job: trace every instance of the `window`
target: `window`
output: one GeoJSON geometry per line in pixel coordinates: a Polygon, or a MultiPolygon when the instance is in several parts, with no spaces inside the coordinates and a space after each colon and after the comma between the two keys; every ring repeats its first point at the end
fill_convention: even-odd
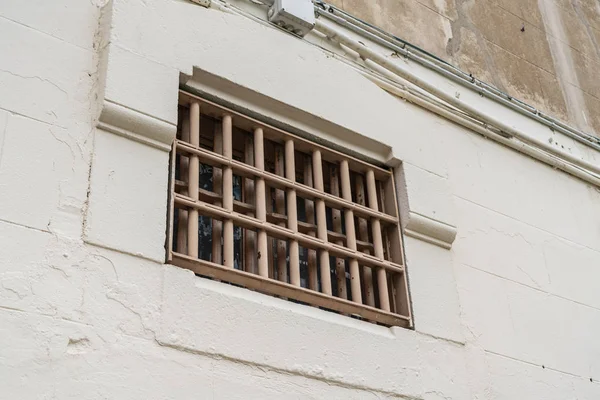
{"type": "Polygon", "coordinates": [[[180,91],[178,137],[173,144],[171,160],[169,231],[167,243],[168,262],[193,271],[198,275],[237,285],[271,295],[385,325],[411,326],[411,319],[396,196],[392,171],[357,159],[306,139],[301,138],[185,92],[180,91]]]}

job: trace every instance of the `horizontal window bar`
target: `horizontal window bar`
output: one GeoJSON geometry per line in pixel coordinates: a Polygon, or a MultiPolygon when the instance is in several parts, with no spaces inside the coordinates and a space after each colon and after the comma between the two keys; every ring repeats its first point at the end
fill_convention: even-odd
{"type": "Polygon", "coordinates": [[[408,317],[388,312],[372,307],[307,289],[239,270],[231,269],[218,264],[194,258],[178,253],[172,253],[172,260],[173,264],[190,270],[197,274],[206,276],[262,292],[311,304],[344,314],[354,315],[375,322],[390,326],[397,326],[408,327],[411,321],[408,317]]]}
{"type": "Polygon", "coordinates": [[[276,141],[281,144],[287,139],[293,139],[297,150],[309,153],[316,149],[321,151],[324,160],[334,163],[338,163],[344,160],[348,161],[352,170],[359,172],[364,173],[370,169],[374,171],[377,179],[382,180],[388,179],[391,175],[390,171],[375,165],[366,162],[328,147],[290,133],[257,120],[225,107],[201,98],[187,92],[180,90],[179,104],[185,106],[198,101],[201,105],[203,114],[207,114],[216,118],[221,118],[226,115],[232,116],[235,120],[235,125],[250,132],[257,128],[262,128],[264,132],[264,138],[276,141]]]}
{"type": "Polygon", "coordinates": [[[299,233],[295,233],[284,227],[268,223],[264,223],[255,218],[234,212],[230,212],[220,207],[200,201],[195,201],[188,197],[176,193],[174,199],[176,204],[182,205],[197,210],[202,214],[219,219],[231,219],[238,225],[243,228],[256,229],[254,230],[263,229],[269,234],[277,239],[288,240],[297,240],[304,247],[311,249],[317,249],[326,250],[333,255],[351,259],[356,259],[361,265],[365,265],[373,267],[380,267],[395,273],[404,273],[403,266],[387,261],[335,244],[325,242],[315,237],[299,233]]]}
{"type": "Polygon", "coordinates": [[[312,200],[317,199],[323,200],[326,204],[333,207],[352,210],[357,216],[369,218],[376,218],[383,222],[390,224],[397,224],[399,219],[388,214],[373,210],[369,208],[333,195],[315,189],[300,183],[292,181],[278,175],[269,172],[263,171],[238,161],[229,159],[208,150],[192,146],[185,142],[177,141],[176,146],[177,150],[201,157],[203,163],[216,167],[229,166],[240,176],[249,178],[260,177],[264,179],[272,186],[282,189],[294,189],[301,196],[312,200]]]}

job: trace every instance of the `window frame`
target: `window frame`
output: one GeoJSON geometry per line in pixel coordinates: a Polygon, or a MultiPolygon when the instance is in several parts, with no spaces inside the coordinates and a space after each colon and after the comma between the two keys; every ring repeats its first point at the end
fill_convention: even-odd
{"type": "Polygon", "coordinates": [[[173,143],[170,157],[169,206],[167,222],[166,262],[176,266],[188,269],[199,275],[241,286],[270,295],[292,300],[389,326],[412,327],[412,319],[396,189],[393,169],[387,169],[368,163],[316,142],[295,135],[180,89],[179,96],[179,105],[188,107],[193,103],[199,103],[200,114],[220,119],[227,115],[232,119],[231,125],[249,132],[261,129],[263,140],[292,141],[292,150],[312,154],[326,154],[327,161],[346,164],[346,170],[372,175],[372,182],[386,180],[385,212],[355,202],[350,198],[329,193],[297,182],[289,176],[281,176],[202,148],[194,146],[176,138],[173,143]],[[367,266],[374,274],[383,269],[387,289],[392,288],[390,310],[357,302],[253,273],[197,258],[173,250],[175,206],[197,211],[201,214],[233,221],[244,229],[262,230],[276,240],[290,240],[317,252],[325,251],[338,257],[355,260],[361,270],[367,266]],[[304,235],[295,230],[249,216],[242,212],[234,211],[234,205],[228,210],[177,193],[175,174],[176,167],[175,156],[178,152],[202,159],[202,163],[227,168],[255,180],[260,178],[270,185],[288,193],[298,194],[337,207],[343,216],[345,210],[351,210],[357,217],[393,225],[392,229],[388,228],[398,246],[389,246],[388,255],[393,261],[367,254],[359,249],[351,249],[332,241],[319,239],[318,235],[304,235]]]}

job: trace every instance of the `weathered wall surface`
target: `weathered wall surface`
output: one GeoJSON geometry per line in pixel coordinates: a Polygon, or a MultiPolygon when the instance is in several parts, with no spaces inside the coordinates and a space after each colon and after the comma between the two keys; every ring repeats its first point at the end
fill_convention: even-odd
{"type": "Polygon", "coordinates": [[[330,3],[405,40],[426,50],[484,81],[586,132],[600,134],[600,94],[598,80],[600,64],[600,3],[596,0],[375,0],[371,1],[353,0],[331,0],[330,3]]]}
{"type": "Polygon", "coordinates": [[[96,128],[97,109],[102,99],[98,49],[105,46],[98,33],[99,15],[113,6],[99,1],[62,0],[58,2],[5,0],[0,7],[0,125],[0,390],[4,399],[416,399],[435,400],[594,399],[600,397],[600,296],[596,287],[600,277],[600,192],[595,188],[391,96],[317,48],[249,19],[179,1],[114,1],[110,68],[118,68],[122,79],[107,82],[106,93],[126,99],[139,110],[172,121],[180,71],[190,74],[193,66],[223,77],[232,85],[260,93],[267,98],[336,125],[340,143],[361,133],[374,144],[385,143],[402,161],[409,192],[417,188],[410,200],[452,217],[459,233],[451,251],[409,237],[405,240],[416,330],[388,329],[194,276],[189,272],[163,264],[168,152],[96,128]],[[159,96],[165,83],[174,96],[159,96]]]}

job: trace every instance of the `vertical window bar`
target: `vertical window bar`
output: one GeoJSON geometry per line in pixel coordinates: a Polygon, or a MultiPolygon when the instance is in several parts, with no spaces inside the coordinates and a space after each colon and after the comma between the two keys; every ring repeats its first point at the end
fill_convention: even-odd
{"type": "MultiPolygon", "coordinates": [[[[350,259],[350,276],[352,300],[358,303],[362,303],[362,297],[360,281],[360,274],[358,262],[356,259],[350,259]]],[[[357,247],[356,242],[356,235],[354,223],[354,216],[352,210],[346,209],[344,211],[347,248],[356,251],[357,247]]],[[[351,202],[352,200],[349,165],[347,160],[343,160],[340,165],[341,189],[343,198],[351,202]]]]}
{"type": "MultiPolygon", "coordinates": [[[[268,237],[268,270],[269,278],[276,279],[275,254],[275,249],[277,245],[278,241],[271,237],[268,237]]],[[[273,193],[270,187],[265,183],[266,187],[265,189],[266,203],[266,207],[267,213],[274,213],[273,204],[273,193]]]]}
{"type": "MultiPolygon", "coordinates": [[[[295,286],[300,286],[299,246],[297,240],[289,240],[289,247],[290,273],[290,283],[295,286]]],[[[296,192],[292,187],[287,190],[287,228],[298,234],[297,203],[296,192]]],[[[294,142],[289,138],[285,143],[285,150],[286,178],[294,182],[296,181],[295,165],[294,142]]]]}
{"type": "MultiPolygon", "coordinates": [[[[277,240],[277,279],[283,282],[287,282],[287,252],[286,250],[287,246],[285,240],[277,240]]],[[[285,176],[285,162],[283,152],[281,146],[277,145],[275,147],[275,173],[281,176],[285,176]]],[[[285,192],[280,189],[275,189],[275,200],[276,212],[281,215],[285,215],[285,192]]],[[[280,223],[281,226],[285,226],[285,223],[280,223]]]]}
{"type": "MultiPolygon", "coordinates": [[[[373,287],[373,283],[372,268],[365,266],[362,269],[364,286],[363,289],[364,299],[366,304],[373,307],[375,306],[375,297],[373,287]]],[[[356,193],[357,203],[363,206],[366,206],[365,195],[365,187],[363,175],[356,175],[356,193]]],[[[367,242],[369,241],[368,228],[367,220],[359,217],[358,220],[358,233],[360,240],[367,242]]],[[[365,252],[368,254],[371,252],[367,251],[365,252]]]]}
{"type": "MultiPolygon", "coordinates": [[[[258,275],[265,277],[269,276],[267,233],[262,229],[257,232],[257,240],[258,250],[257,254],[258,270],[258,275]]],[[[255,185],[255,196],[256,216],[262,223],[266,223],[266,207],[267,199],[265,191],[265,182],[263,178],[257,178],[255,185]]],[[[261,128],[256,128],[254,132],[254,150],[255,154],[254,159],[255,165],[257,169],[264,171],[265,165],[263,131],[261,128]]]]}
{"type": "MultiPolygon", "coordinates": [[[[234,248],[233,221],[230,219],[225,219],[223,223],[223,265],[230,268],[234,268],[234,248]]],[[[222,178],[223,204],[223,208],[230,212],[233,212],[233,172],[231,166],[224,166],[222,178]]],[[[228,159],[232,159],[232,118],[228,115],[224,115],[222,123],[223,145],[223,156],[228,159]]]]}
{"type": "MultiPolygon", "coordinates": [[[[244,243],[244,271],[252,273],[257,273],[256,268],[256,235],[254,231],[250,229],[245,229],[243,233],[244,243]]],[[[256,208],[255,195],[255,184],[253,178],[244,178],[244,188],[243,186],[244,201],[249,204],[254,204],[256,208]]],[[[249,165],[255,166],[254,149],[253,139],[249,135],[245,135],[244,156],[244,162],[249,165]]],[[[246,215],[252,216],[252,212],[246,215]]]]}
{"type": "MultiPolygon", "coordinates": [[[[188,226],[188,214],[187,210],[179,209],[178,212],[177,249],[178,253],[188,254],[187,245],[187,229],[184,228],[188,226]]],[[[190,142],[190,117],[182,119],[181,140],[188,143],[190,142]]],[[[189,174],[189,158],[180,156],[179,169],[181,178],[189,174]]],[[[189,195],[188,189],[182,189],[182,194],[189,195]]]]}
{"type": "MultiPolygon", "coordinates": [[[[190,209],[188,213],[187,236],[188,240],[188,256],[198,258],[198,239],[199,217],[197,209],[190,209]]],[[[197,201],[199,197],[199,181],[200,163],[197,155],[191,155],[189,160],[188,181],[188,195],[192,200],[197,201]]],[[[200,140],[200,107],[199,103],[192,103],[190,106],[190,144],[199,148],[200,140]]]]}
{"type": "MultiPolygon", "coordinates": [[[[308,255],[307,259],[308,267],[308,287],[312,290],[318,290],[317,254],[315,250],[308,249],[308,255]]],[[[304,154],[304,184],[310,187],[313,187],[313,171],[310,156],[304,154]]],[[[307,223],[311,224],[315,224],[315,208],[313,200],[305,199],[305,211],[307,223]]],[[[310,236],[316,236],[316,232],[310,232],[310,236]]]]}
{"type": "MultiPolygon", "coordinates": [[[[338,257],[335,258],[337,287],[338,291],[338,296],[344,299],[348,299],[346,280],[346,276],[345,259],[338,257]]],[[[337,166],[331,165],[329,169],[330,181],[330,190],[332,195],[340,196],[340,187],[337,166]]],[[[332,222],[333,232],[342,233],[342,228],[341,211],[332,207],[332,222]]],[[[343,245],[343,241],[338,239],[335,243],[339,245],[343,245]]]]}
{"type": "MultiPolygon", "coordinates": [[[[392,278],[395,293],[396,313],[410,317],[411,315],[410,305],[407,301],[408,297],[408,284],[405,273],[401,274],[394,274],[392,278]]],[[[392,261],[400,264],[405,265],[402,240],[399,225],[388,228],[388,239],[399,245],[390,246],[390,257],[392,261]]],[[[384,203],[386,212],[391,215],[398,216],[398,207],[394,179],[390,178],[384,184],[384,203]]]]}
{"type": "Polygon", "coordinates": [[[188,94],[181,94],[179,112],[179,131],[172,150],[169,215],[169,225],[166,261],[216,279],[348,315],[358,315],[371,321],[390,325],[411,326],[411,314],[397,199],[393,173],[294,136],[251,120],[235,112],[188,94]],[[312,236],[312,240],[299,232],[312,236]]]}
{"type": "MultiPolygon", "coordinates": [[[[398,306],[395,300],[396,291],[395,290],[396,285],[395,280],[399,277],[394,274],[386,274],[387,276],[390,307],[390,311],[396,313],[400,313],[396,306],[398,306]]],[[[390,208],[386,202],[386,198],[382,182],[376,180],[376,185],[378,192],[380,208],[381,212],[390,213],[392,212],[387,210],[390,208]]],[[[392,259],[391,252],[391,247],[388,233],[390,229],[382,228],[382,238],[384,249],[384,255],[385,259],[390,260],[392,259]]],[[[392,182],[392,179],[387,180],[392,182]]]]}
{"type": "MultiPolygon", "coordinates": [[[[379,295],[380,308],[386,311],[390,311],[390,305],[386,272],[383,268],[377,268],[377,279],[379,295]]],[[[371,221],[374,250],[375,256],[380,259],[384,259],[384,252],[380,222],[378,218],[373,218],[371,221]]],[[[368,198],[369,207],[378,212],[378,200],[376,183],[373,170],[369,169],[366,174],[368,198]]]]}
{"type": "MultiPolygon", "coordinates": [[[[222,264],[222,250],[221,241],[223,229],[223,225],[221,221],[214,218],[212,220],[212,262],[218,264],[222,264]]],[[[222,124],[214,123],[213,146],[213,151],[218,154],[223,154],[223,147],[222,124]]],[[[222,193],[222,180],[223,172],[221,168],[213,168],[213,191],[221,196],[222,193]]],[[[221,207],[223,202],[217,200],[214,205],[221,207]]]]}
{"type": "MultiPolygon", "coordinates": [[[[319,255],[321,286],[322,293],[332,296],[329,259],[329,252],[326,250],[320,250],[319,255]]],[[[317,223],[317,237],[322,241],[327,242],[327,227],[325,203],[320,199],[316,199],[315,203],[315,207],[317,223]]],[[[323,177],[321,153],[319,150],[315,150],[312,157],[313,165],[313,171],[314,177],[313,181],[315,189],[324,192],[324,184],[323,177]]]]}

